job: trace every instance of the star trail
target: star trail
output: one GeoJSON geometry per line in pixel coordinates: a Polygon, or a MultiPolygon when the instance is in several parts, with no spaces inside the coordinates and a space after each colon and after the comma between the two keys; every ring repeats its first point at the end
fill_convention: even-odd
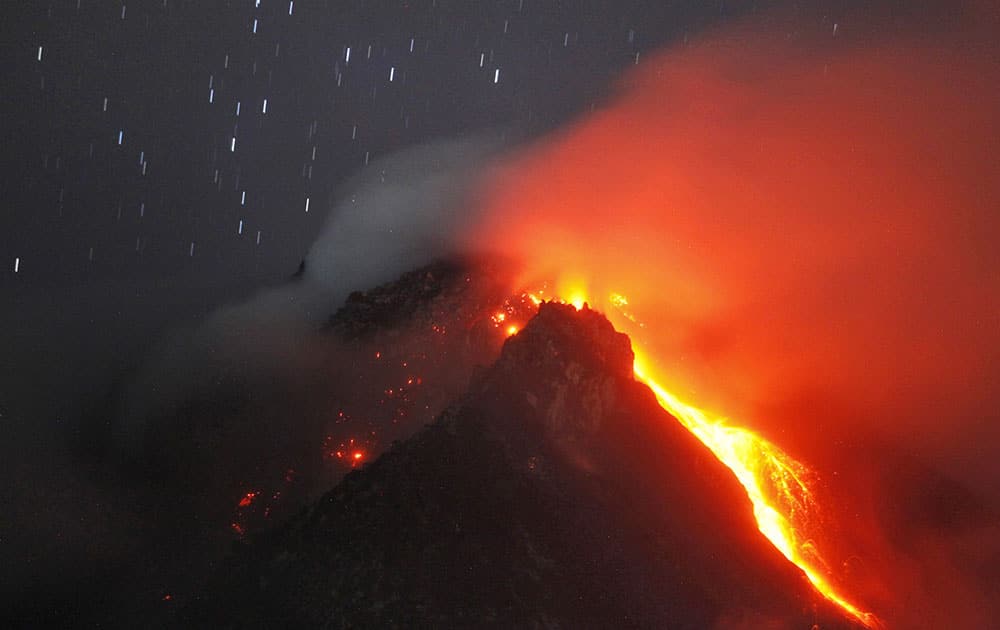
{"type": "Polygon", "coordinates": [[[18,291],[117,276],[126,268],[147,277],[218,273],[257,282],[273,279],[295,264],[323,219],[328,199],[343,179],[393,150],[430,139],[489,128],[524,137],[542,132],[600,99],[617,69],[636,60],[640,52],[718,18],[718,12],[686,7],[650,11],[643,3],[464,2],[224,2],[211,7],[175,0],[118,4],[70,0],[34,5],[13,57],[7,103],[19,124],[8,125],[8,155],[17,157],[3,184],[6,201],[0,251],[7,260],[4,282],[16,280],[18,291]]]}

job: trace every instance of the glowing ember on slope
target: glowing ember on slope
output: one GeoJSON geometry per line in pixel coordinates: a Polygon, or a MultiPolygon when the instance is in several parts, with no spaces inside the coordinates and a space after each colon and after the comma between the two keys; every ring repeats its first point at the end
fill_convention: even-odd
{"type": "Polygon", "coordinates": [[[250,506],[258,494],[258,492],[251,491],[246,493],[242,499],[238,502],[238,507],[246,507],[250,506]]]}
{"type": "MultiPolygon", "coordinates": [[[[732,425],[723,417],[714,416],[703,410],[684,402],[668,391],[655,379],[634,338],[633,349],[636,355],[634,369],[635,376],[651,388],[661,406],[679,421],[731,470],[746,491],[752,503],[759,531],[791,562],[800,568],[819,593],[868,628],[882,628],[881,620],[850,602],[825,576],[829,574],[829,563],[823,560],[813,540],[802,532],[817,530],[816,522],[819,511],[811,487],[814,475],[807,467],[790,456],[774,444],[750,430],[732,425]]],[[[607,316],[617,325],[615,315],[621,315],[636,325],[645,327],[623,309],[628,303],[627,297],[613,292],[607,301],[611,307],[607,316]]],[[[571,300],[555,300],[572,304],[579,310],[587,301],[580,291],[576,289],[571,300]]],[[[535,301],[537,294],[527,294],[535,301]]]]}
{"type": "Polygon", "coordinates": [[[238,501],[235,507],[229,527],[232,532],[241,537],[249,531],[260,529],[270,517],[273,509],[283,500],[283,491],[288,489],[296,482],[297,474],[295,468],[287,468],[283,473],[280,480],[268,484],[272,489],[267,491],[256,489],[245,492],[238,501]]]}
{"type": "Polygon", "coordinates": [[[367,458],[369,453],[374,449],[376,444],[374,431],[369,438],[364,440],[352,438],[335,444],[333,436],[326,436],[324,443],[324,450],[328,458],[348,467],[353,468],[363,463],[367,458]]]}

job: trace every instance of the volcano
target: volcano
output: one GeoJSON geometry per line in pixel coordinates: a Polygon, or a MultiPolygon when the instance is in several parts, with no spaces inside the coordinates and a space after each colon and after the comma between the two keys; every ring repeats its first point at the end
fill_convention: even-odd
{"type": "Polygon", "coordinates": [[[547,301],[521,330],[507,339],[496,362],[475,374],[467,390],[429,425],[359,469],[282,526],[243,541],[192,603],[174,612],[179,623],[229,627],[533,627],[797,627],[850,628],[856,624],[814,590],[804,575],[759,533],[746,491],[714,454],[660,407],[653,392],[634,377],[631,342],[596,311],[547,301]]]}

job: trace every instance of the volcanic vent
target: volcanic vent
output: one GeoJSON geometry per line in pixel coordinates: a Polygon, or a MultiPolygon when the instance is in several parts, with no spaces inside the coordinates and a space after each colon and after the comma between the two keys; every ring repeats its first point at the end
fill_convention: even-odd
{"type": "Polygon", "coordinates": [[[497,362],[476,376],[465,395],[423,430],[346,479],[284,526],[243,545],[214,579],[198,603],[182,611],[185,621],[229,626],[414,627],[500,626],[505,627],[852,627],[852,622],[814,591],[803,575],[758,532],[749,499],[740,484],[706,447],[661,408],[651,390],[634,379],[631,342],[596,311],[543,302],[536,316],[505,344],[497,362]]]}

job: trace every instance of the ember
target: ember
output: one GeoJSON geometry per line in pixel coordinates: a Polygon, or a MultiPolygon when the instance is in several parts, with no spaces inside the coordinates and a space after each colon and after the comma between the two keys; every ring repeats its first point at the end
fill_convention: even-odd
{"type": "Polygon", "coordinates": [[[367,458],[367,454],[377,447],[377,443],[374,432],[371,432],[368,438],[363,440],[352,437],[336,444],[332,436],[327,436],[324,442],[324,447],[327,457],[348,467],[353,468],[361,464],[367,458]]]}
{"type": "Polygon", "coordinates": [[[245,507],[250,506],[257,494],[256,492],[249,492],[238,502],[238,507],[245,507]]]}

